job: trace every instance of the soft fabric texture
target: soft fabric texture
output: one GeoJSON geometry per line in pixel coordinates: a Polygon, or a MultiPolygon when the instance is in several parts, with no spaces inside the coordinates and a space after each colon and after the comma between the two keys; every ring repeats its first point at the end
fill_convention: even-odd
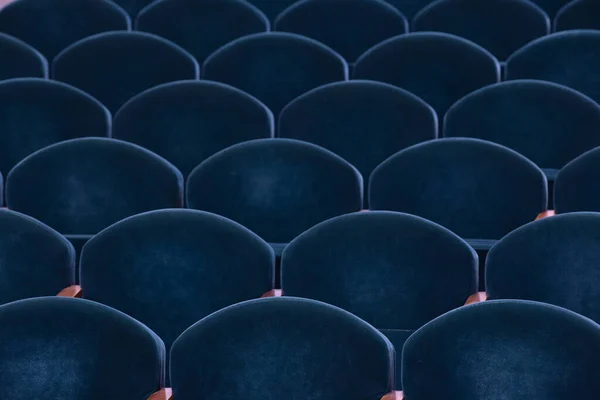
{"type": "Polygon", "coordinates": [[[299,0],[245,0],[260,9],[269,19],[272,23],[276,18],[276,17],[288,7],[296,3],[299,0]]]}
{"type": "Polygon", "coordinates": [[[310,300],[294,298],[272,298],[244,302],[214,313],[197,323],[176,340],[171,353],[171,380],[174,400],[219,399],[273,400],[277,399],[346,400],[379,400],[393,388],[394,350],[388,340],[371,326],[349,313],[327,304],[310,300]]]}
{"type": "Polygon", "coordinates": [[[10,79],[20,77],[33,77],[48,78],[48,63],[42,54],[32,47],[24,42],[18,39],[0,32],[0,80],[10,79]]]}
{"type": "Polygon", "coordinates": [[[138,32],[110,32],[92,36],[79,41],[65,49],[53,61],[53,78],[73,85],[89,93],[107,106],[110,111],[114,113],[128,100],[140,92],[163,83],[179,80],[198,78],[199,66],[193,57],[183,49],[167,40],[151,34],[138,32]]]}
{"type": "Polygon", "coordinates": [[[404,15],[391,5],[382,0],[345,0],[342,5],[338,0],[303,0],[293,5],[280,14],[274,23],[274,30],[292,32],[312,38],[321,42],[335,50],[350,63],[354,62],[367,50],[381,41],[408,32],[408,23],[404,15]]]}
{"type": "Polygon", "coordinates": [[[409,338],[404,347],[402,358],[404,395],[406,399],[415,400],[443,399],[448,400],[558,400],[570,399],[597,400],[600,389],[600,359],[596,356],[600,350],[600,326],[590,320],[565,309],[541,303],[513,300],[484,302],[452,311],[426,325],[409,338]]]}
{"type": "Polygon", "coordinates": [[[3,206],[4,202],[4,178],[1,172],[0,173],[0,207],[3,206]]]}
{"type": "MultiPolygon", "coordinates": [[[[301,234],[288,245],[282,256],[282,287],[284,295],[310,298],[343,308],[388,334],[399,352],[402,347],[402,338],[406,339],[409,333],[442,314],[464,304],[467,298],[477,291],[478,262],[475,252],[467,243],[445,228],[419,217],[400,213],[380,211],[355,213],[331,219],[316,226],[301,234]]],[[[401,382],[396,381],[398,390],[401,382]]]]}
{"type": "Polygon", "coordinates": [[[278,136],[311,142],[334,152],[355,166],[364,177],[368,177],[374,168],[390,156],[398,151],[417,143],[437,138],[438,121],[434,110],[419,98],[404,90],[384,83],[369,81],[352,81],[329,84],[315,89],[297,98],[280,113],[278,136]]]}
{"type": "Polygon", "coordinates": [[[127,14],[112,2],[108,0],[21,0],[10,3],[0,10],[0,32],[5,32],[26,42],[41,52],[48,60],[52,60],[63,49],[75,42],[88,36],[107,31],[127,30],[131,27],[131,22],[127,14]]]}
{"type": "Polygon", "coordinates": [[[133,22],[139,13],[139,12],[146,7],[151,4],[157,0],[111,0],[123,9],[130,17],[133,22]]]}
{"type": "Polygon", "coordinates": [[[386,0],[387,2],[396,7],[406,16],[410,22],[416,14],[422,9],[429,4],[436,0],[386,0]]]}
{"type": "Polygon", "coordinates": [[[205,81],[186,81],[169,83],[148,90],[135,97],[124,105],[115,116],[113,130],[113,137],[135,143],[152,151],[172,162],[185,176],[200,163],[213,154],[234,144],[249,140],[272,137],[274,130],[273,116],[266,106],[251,96],[237,89],[220,83],[205,81]]]}
{"type": "Polygon", "coordinates": [[[558,11],[572,0],[529,0],[541,7],[548,14],[550,18],[554,18],[558,11]]]}
{"type": "Polygon", "coordinates": [[[13,168],[7,177],[6,190],[7,207],[29,215],[65,234],[94,234],[106,227],[128,216],[155,209],[182,207],[183,181],[181,173],[167,161],[147,150],[133,144],[106,138],[83,138],[62,142],[45,148],[27,157],[13,168]]]}
{"type": "Polygon", "coordinates": [[[413,21],[413,31],[436,31],[450,33],[471,40],[489,51],[500,60],[505,60],[514,52],[532,40],[550,33],[551,25],[550,20],[544,11],[534,4],[527,1],[517,0],[440,0],[432,3],[417,14],[413,21]]]}
{"type": "Polygon", "coordinates": [[[320,222],[335,216],[360,210],[362,205],[362,177],[354,167],[340,157],[316,145],[289,139],[261,139],[247,142],[230,147],[209,158],[192,171],[188,179],[186,195],[188,207],[207,211],[222,215],[242,224],[269,242],[282,243],[288,242],[307,229],[320,222]]]}
{"type": "Polygon", "coordinates": [[[165,348],[159,338],[145,326],[131,318],[111,308],[92,302],[79,299],[53,297],[23,300],[0,306],[0,388],[0,398],[18,400],[38,400],[77,399],[94,400],[117,399],[145,400],[164,383],[165,348]]]}
{"type": "Polygon", "coordinates": [[[600,29],[600,3],[596,0],[576,0],[563,7],[557,15],[555,21],[555,30],[559,31],[577,29],[600,29]]]}
{"type": "Polygon", "coordinates": [[[72,245],[56,231],[30,217],[16,212],[3,209],[0,213],[0,304],[31,297],[46,296],[53,296],[66,287],[75,284],[75,252],[72,245]]]}
{"type": "Polygon", "coordinates": [[[595,211],[600,212],[600,148],[596,148],[585,153],[568,164],[558,173],[555,184],[554,201],[554,206],[556,213],[564,213],[582,211],[595,211]]]}
{"type": "Polygon", "coordinates": [[[600,322],[600,213],[570,213],[540,220],[526,225],[512,232],[501,240],[491,250],[488,255],[486,275],[486,289],[489,299],[520,299],[538,301],[563,307],[600,322]]]}
{"type": "Polygon", "coordinates": [[[347,80],[348,74],[348,66],[341,56],[326,46],[314,40],[299,35],[278,32],[249,35],[225,45],[210,56],[203,65],[203,78],[226,83],[245,91],[264,103],[277,116],[282,108],[296,97],[314,88],[330,82],[347,80]]]}
{"type": "Polygon", "coordinates": [[[538,39],[527,45],[515,53],[508,59],[505,72],[507,80],[524,79],[533,79],[544,80],[568,86],[590,97],[597,102],[600,102],[600,80],[597,75],[600,68],[600,31],[587,30],[561,32],[538,39]]]}
{"type": "Polygon", "coordinates": [[[465,95],[484,86],[498,82],[500,78],[500,67],[498,62],[488,51],[469,41],[449,34],[429,32],[403,35],[385,41],[375,46],[362,55],[356,63],[353,76],[354,79],[366,79],[386,82],[409,91],[420,97],[429,104],[441,115],[455,102],[465,95]]]}
{"type": "Polygon", "coordinates": [[[49,145],[62,141],[84,136],[110,136],[111,115],[103,105],[87,94],[66,84],[37,78],[23,78],[0,82],[0,171],[6,174],[20,161],[30,154],[49,145]]]}
{"type": "Polygon", "coordinates": [[[159,0],[144,9],[138,16],[136,22],[136,29],[156,34],[172,41],[188,51],[201,63],[213,52],[227,43],[245,35],[268,31],[270,26],[269,21],[262,12],[250,4],[242,0],[159,0]]]}

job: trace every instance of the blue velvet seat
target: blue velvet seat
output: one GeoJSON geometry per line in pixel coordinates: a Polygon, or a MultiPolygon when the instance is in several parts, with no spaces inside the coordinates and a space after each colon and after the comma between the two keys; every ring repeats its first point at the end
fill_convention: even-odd
{"type": "Polygon", "coordinates": [[[531,2],[519,0],[438,0],[426,7],[417,14],[413,21],[413,31],[436,31],[450,33],[470,40],[478,44],[492,53],[500,60],[505,60],[514,52],[532,40],[550,33],[551,25],[550,20],[543,10],[531,2]]]}
{"type": "Polygon", "coordinates": [[[583,93],[597,102],[600,102],[600,81],[597,76],[600,68],[600,31],[590,30],[579,30],[562,32],[551,35],[535,40],[515,53],[508,59],[505,72],[507,80],[524,79],[536,79],[549,81],[568,86],[583,93]]]}
{"type": "Polygon", "coordinates": [[[167,40],[151,34],[138,32],[109,32],[92,36],[81,40],[66,48],[53,61],[53,78],[68,83],[85,91],[99,100],[113,113],[128,100],[137,94],[156,85],[172,81],[198,78],[199,68],[195,59],[183,49],[167,40]]]}
{"type": "Polygon", "coordinates": [[[212,54],[203,64],[203,78],[228,84],[245,91],[264,103],[277,116],[283,107],[296,97],[314,88],[330,82],[347,80],[348,74],[348,66],[341,56],[326,46],[314,40],[299,35],[278,32],[249,35],[229,43],[212,54]]]}
{"type": "Polygon", "coordinates": [[[164,383],[165,348],[160,339],[144,325],[113,309],[93,302],[77,299],[50,297],[22,300],[0,306],[0,380],[0,398],[18,400],[33,400],[81,399],[90,400],[119,399],[145,400],[164,383]]]}
{"type": "Polygon", "coordinates": [[[245,0],[252,4],[261,10],[269,19],[272,23],[276,18],[276,17],[288,7],[297,2],[299,0],[245,0]]]}
{"type": "MultiPolygon", "coordinates": [[[[376,211],[351,214],[330,219],[304,232],[289,244],[282,255],[282,288],[284,296],[305,297],[325,302],[345,309],[381,330],[400,352],[406,338],[419,327],[442,314],[464,304],[468,297],[477,291],[478,280],[477,255],[467,243],[445,228],[419,217],[395,212],[376,211]]],[[[396,386],[400,389],[400,365],[396,369],[396,386]]]]}
{"type": "Polygon", "coordinates": [[[235,88],[219,83],[207,81],[181,81],[166,84],[150,89],[138,95],[125,104],[115,116],[113,127],[113,137],[135,143],[150,150],[172,162],[185,176],[196,166],[210,156],[219,151],[234,144],[249,140],[272,137],[274,130],[273,114],[263,104],[251,96],[235,88]]]}
{"type": "Polygon", "coordinates": [[[436,0],[386,0],[387,2],[396,7],[406,16],[410,22],[416,14],[423,8],[436,0]]]}
{"type": "Polygon", "coordinates": [[[270,26],[269,21],[260,10],[243,0],[198,1],[194,0],[159,0],[146,7],[139,13],[135,24],[137,30],[149,32],[163,37],[172,41],[188,51],[201,63],[213,52],[227,43],[245,35],[268,31],[270,26]]]}
{"type": "Polygon", "coordinates": [[[111,0],[116,4],[124,10],[130,17],[133,22],[136,17],[142,9],[156,1],[157,0],[111,0]]]}
{"type": "Polygon", "coordinates": [[[48,78],[48,63],[42,54],[31,46],[20,40],[9,35],[0,32],[0,61],[0,81],[20,77],[33,77],[48,78]]]}
{"type": "Polygon", "coordinates": [[[575,0],[563,7],[557,15],[555,21],[555,30],[559,31],[577,29],[600,29],[600,2],[593,0],[575,0]]]}
{"type": "Polygon", "coordinates": [[[274,23],[274,30],[292,32],[318,40],[336,51],[350,63],[354,63],[366,50],[384,40],[408,32],[408,23],[403,14],[394,7],[382,0],[345,0],[342,5],[338,0],[303,0],[292,5],[279,15],[274,23]]]}
{"type": "Polygon", "coordinates": [[[600,148],[596,148],[585,153],[568,164],[558,173],[555,184],[555,199],[554,206],[556,213],[565,213],[581,211],[591,211],[600,212],[600,148]]]}
{"type": "Polygon", "coordinates": [[[554,18],[559,10],[564,6],[568,4],[571,0],[530,0],[534,3],[541,7],[548,14],[550,18],[554,18]]]}
{"type": "Polygon", "coordinates": [[[99,102],[87,94],[66,84],[38,78],[19,78],[0,82],[0,171],[6,174],[20,161],[31,153],[54,143],[83,136],[110,136],[111,116],[107,109],[99,102]]]}
{"type": "Polygon", "coordinates": [[[596,356],[600,350],[600,326],[589,319],[559,307],[535,302],[512,300],[497,300],[460,308],[444,315],[424,326],[408,339],[403,350],[402,359],[404,395],[406,399],[417,400],[445,399],[450,400],[488,400],[497,399],[526,400],[559,400],[570,398],[581,400],[596,400],[600,389],[600,381],[596,378],[600,372],[600,359],[596,356]]]}
{"type": "Polygon", "coordinates": [[[107,31],[130,30],[131,22],[127,14],[112,2],[107,0],[20,0],[11,3],[0,10],[0,32],[5,32],[26,42],[41,52],[48,60],[52,60],[59,52],[71,44],[88,36],[107,31]]]}
{"type": "Polygon", "coordinates": [[[378,400],[394,387],[394,349],[386,338],[362,320],[338,308],[316,301],[294,298],[271,298],[244,302],[221,310],[200,321],[181,335],[174,344],[171,353],[171,381],[174,399],[182,400],[203,399],[236,399],[257,400],[271,399],[354,400],[378,400]]]}
{"type": "Polygon", "coordinates": [[[465,95],[484,86],[498,82],[500,78],[500,64],[488,51],[469,41],[449,34],[430,32],[421,32],[391,38],[375,46],[362,55],[356,63],[352,79],[366,79],[386,82],[409,91],[420,97],[434,108],[442,116],[452,104],[465,95]]]}

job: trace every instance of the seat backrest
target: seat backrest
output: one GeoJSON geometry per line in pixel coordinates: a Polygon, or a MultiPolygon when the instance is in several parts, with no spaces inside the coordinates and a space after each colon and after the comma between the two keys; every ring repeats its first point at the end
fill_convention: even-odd
{"type": "Polygon", "coordinates": [[[571,0],[530,0],[534,3],[541,7],[548,14],[551,19],[555,17],[558,11],[564,6],[568,4],[571,0]]]}
{"type": "Polygon", "coordinates": [[[554,25],[556,31],[560,31],[576,29],[600,29],[600,3],[594,0],[575,0],[563,7],[558,13],[555,20],[554,25]]]}
{"type": "Polygon", "coordinates": [[[183,181],[181,173],[167,161],[147,150],[133,144],[106,138],[83,138],[62,142],[45,148],[27,157],[11,170],[7,178],[6,190],[7,206],[11,209],[30,215],[64,234],[94,234],[106,227],[128,216],[155,209],[182,207],[183,181]]]}
{"type": "Polygon", "coordinates": [[[182,400],[218,398],[255,400],[288,398],[322,400],[379,400],[393,388],[394,349],[384,336],[362,320],[338,308],[316,301],[293,298],[271,298],[244,302],[214,313],[197,323],[178,338],[171,351],[171,379],[173,398],[182,400]]]}
{"type": "Polygon", "coordinates": [[[600,148],[595,148],[583,154],[566,165],[557,175],[554,190],[554,206],[556,213],[565,213],[581,211],[589,211],[600,212],[600,148]]]}
{"type": "Polygon", "coordinates": [[[32,47],[21,40],[0,32],[0,58],[3,62],[0,62],[0,80],[10,79],[20,77],[33,77],[48,78],[48,63],[42,54],[32,47]]]}

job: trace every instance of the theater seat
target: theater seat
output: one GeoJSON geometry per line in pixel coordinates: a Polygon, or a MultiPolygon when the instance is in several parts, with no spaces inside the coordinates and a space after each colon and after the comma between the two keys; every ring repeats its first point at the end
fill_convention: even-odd
{"type": "Polygon", "coordinates": [[[557,15],[555,21],[555,30],[559,31],[579,29],[600,29],[600,2],[593,0],[575,0],[564,6],[557,15]]]}
{"type": "Polygon", "coordinates": [[[591,211],[600,212],[600,148],[596,148],[585,153],[568,164],[558,173],[555,185],[555,202],[554,206],[556,213],[565,213],[581,211],[591,211]]]}
{"type": "Polygon", "coordinates": [[[219,311],[205,318],[183,333],[174,344],[171,354],[171,381],[173,389],[173,399],[182,400],[218,398],[256,400],[270,399],[359,400],[378,400],[392,390],[394,382],[394,349],[386,338],[365,322],[338,308],[316,301],[293,298],[272,298],[244,302],[219,311]]]}
{"type": "Polygon", "coordinates": [[[0,58],[3,62],[0,62],[0,81],[20,77],[33,77],[48,78],[48,63],[41,53],[24,42],[18,39],[0,32],[0,58]]]}

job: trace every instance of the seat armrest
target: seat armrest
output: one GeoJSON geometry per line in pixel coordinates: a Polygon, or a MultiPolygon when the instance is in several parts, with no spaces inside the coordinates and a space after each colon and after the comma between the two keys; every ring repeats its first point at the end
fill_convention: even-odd
{"type": "Polygon", "coordinates": [[[538,214],[538,215],[535,220],[537,220],[536,221],[544,218],[553,216],[555,215],[555,211],[553,210],[548,210],[538,214]]]}
{"type": "Polygon", "coordinates": [[[58,293],[57,296],[62,297],[81,298],[82,296],[82,290],[80,285],[72,285],[70,286],[65,288],[58,293]]]}
{"type": "Polygon", "coordinates": [[[276,297],[281,297],[282,295],[282,290],[280,289],[274,289],[264,293],[261,297],[261,298],[276,297]]]}
{"type": "Polygon", "coordinates": [[[164,388],[152,394],[148,399],[149,400],[170,400],[172,397],[172,390],[169,388],[164,388]]]}
{"type": "Polygon", "coordinates": [[[487,296],[486,292],[478,292],[468,297],[464,305],[468,305],[483,302],[487,300],[487,296]]]}

